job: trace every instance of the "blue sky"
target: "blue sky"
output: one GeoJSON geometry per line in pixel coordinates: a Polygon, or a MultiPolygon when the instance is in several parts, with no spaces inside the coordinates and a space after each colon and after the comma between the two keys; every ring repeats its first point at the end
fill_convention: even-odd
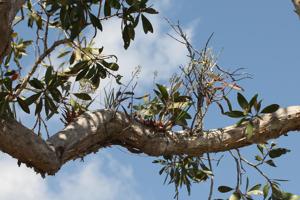
{"type": "MultiPolygon", "coordinates": [[[[292,3],[288,1],[255,0],[249,1],[229,0],[225,1],[207,0],[172,1],[168,0],[158,1],[152,1],[159,7],[160,15],[152,18],[155,26],[155,35],[145,36],[141,32],[128,51],[123,51],[118,22],[112,22],[104,25],[104,35],[97,35],[97,44],[105,47],[107,52],[113,52],[120,58],[121,74],[129,76],[134,67],[141,64],[142,70],[139,80],[139,92],[150,90],[153,79],[153,73],[156,69],[159,75],[157,81],[164,81],[183,64],[187,61],[185,48],[166,35],[170,30],[163,17],[166,17],[174,21],[179,20],[189,35],[195,47],[201,48],[211,33],[215,32],[210,46],[218,53],[221,52],[219,58],[219,64],[229,69],[244,67],[248,73],[252,74],[253,78],[241,82],[246,96],[250,97],[257,93],[264,99],[265,105],[277,103],[282,106],[299,105],[300,98],[299,85],[300,20],[293,11],[292,3]]],[[[67,163],[55,177],[41,178],[25,167],[18,168],[15,161],[3,155],[0,161],[0,178],[2,182],[0,189],[0,199],[12,200],[20,198],[27,200],[43,199],[104,200],[118,200],[141,199],[145,200],[164,199],[172,199],[174,193],[173,186],[162,185],[164,177],[158,175],[159,167],[151,163],[153,159],[142,155],[133,155],[118,146],[107,149],[101,150],[95,155],[88,156],[84,162],[76,161],[67,163]]],[[[287,137],[280,138],[277,142],[282,146],[288,147],[293,151],[277,161],[278,169],[266,168],[267,173],[274,178],[282,178],[292,180],[282,185],[289,191],[295,193],[299,192],[300,176],[298,169],[297,159],[300,152],[298,142],[300,138],[299,134],[292,133],[287,137]]],[[[235,166],[233,160],[227,154],[216,172],[216,179],[217,185],[229,182],[234,185],[234,170],[235,166]]],[[[206,128],[216,128],[228,125],[234,122],[220,116],[219,112],[213,110],[209,113],[206,123],[206,128]]],[[[192,195],[188,196],[183,190],[180,198],[193,200],[206,199],[208,188],[207,184],[199,184],[192,187],[192,195]]],[[[51,132],[58,131],[60,127],[55,125],[56,121],[51,121],[51,132]]],[[[251,156],[253,148],[242,149],[242,152],[251,156]]],[[[27,123],[32,122],[28,117],[27,123]]]]}

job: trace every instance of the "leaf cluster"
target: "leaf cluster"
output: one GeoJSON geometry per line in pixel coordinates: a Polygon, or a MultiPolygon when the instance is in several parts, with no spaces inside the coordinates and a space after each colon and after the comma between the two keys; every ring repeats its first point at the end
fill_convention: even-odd
{"type": "Polygon", "coordinates": [[[162,159],[154,160],[153,163],[162,165],[163,166],[159,172],[161,176],[164,172],[166,175],[164,182],[170,184],[174,184],[175,190],[175,194],[174,198],[179,199],[179,189],[185,186],[189,195],[191,192],[191,183],[198,183],[206,181],[210,176],[213,176],[212,172],[209,169],[202,161],[199,157],[177,156],[166,156],[162,159]]]}
{"type": "Polygon", "coordinates": [[[155,96],[151,99],[144,98],[145,102],[142,104],[133,106],[133,107],[138,115],[145,119],[152,119],[157,120],[163,122],[164,126],[165,126],[166,130],[170,130],[173,126],[177,125],[185,127],[188,123],[188,121],[191,117],[188,111],[192,104],[191,97],[181,94],[180,90],[181,82],[177,82],[177,84],[173,87],[168,90],[168,88],[160,84],[156,84],[156,89],[153,90],[155,96]]]}
{"type": "Polygon", "coordinates": [[[260,116],[263,114],[267,114],[272,113],[278,110],[280,105],[276,104],[272,104],[267,106],[262,109],[261,108],[262,100],[258,100],[258,94],[254,95],[249,102],[241,93],[237,93],[237,101],[241,109],[242,110],[234,110],[233,111],[232,106],[230,101],[225,95],[224,98],[227,104],[229,111],[225,112],[224,113],[224,109],[221,104],[218,104],[223,115],[225,115],[232,118],[238,118],[240,119],[237,123],[236,125],[239,126],[244,123],[246,123],[246,129],[245,129],[247,137],[250,138],[253,136],[253,131],[254,127],[253,120],[256,118],[261,118],[260,116]]]}

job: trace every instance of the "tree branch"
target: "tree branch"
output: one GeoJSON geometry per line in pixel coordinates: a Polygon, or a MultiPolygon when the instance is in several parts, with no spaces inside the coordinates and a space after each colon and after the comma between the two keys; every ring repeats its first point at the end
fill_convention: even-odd
{"type": "Polygon", "coordinates": [[[80,158],[85,155],[111,145],[119,145],[129,149],[135,149],[146,154],[151,156],[172,155],[180,155],[184,154],[192,156],[197,156],[205,153],[226,151],[230,149],[234,149],[250,145],[254,143],[261,143],[273,138],[276,138],[290,131],[300,130],[300,106],[290,106],[292,107],[282,108],[272,114],[263,115],[261,120],[257,119],[254,123],[254,136],[249,140],[245,133],[245,126],[236,127],[235,125],[219,129],[209,130],[197,136],[191,136],[189,130],[176,132],[158,132],[151,128],[137,122],[131,120],[122,112],[115,112],[111,110],[101,110],[93,112],[88,112],[82,115],[72,123],[46,141],[45,141],[28,129],[16,121],[4,119],[0,119],[0,149],[5,152],[16,158],[21,162],[26,164],[42,174],[46,173],[53,176],[60,168],[65,163],[70,160],[80,158]]]}
{"type": "Polygon", "coordinates": [[[26,1],[27,0],[0,0],[0,30],[1,34],[0,39],[0,63],[2,63],[3,59],[9,51],[10,50],[10,46],[12,27],[12,23],[15,17],[15,16],[22,6],[26,1]]]}

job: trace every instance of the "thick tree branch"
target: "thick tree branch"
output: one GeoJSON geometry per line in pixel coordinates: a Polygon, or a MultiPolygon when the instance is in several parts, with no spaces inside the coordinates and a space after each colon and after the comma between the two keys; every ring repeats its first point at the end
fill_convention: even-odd
{"type": "Polygon", "coordinates": [[[35,171],[43,173],[46,172],[51,174],[58,170],[60,166],[60,164],[55,153],[55,149],[48,144],[41,138],[35,134],[29,129],[25,127],[16,121],[12,120],[8,120],[0,119],[0,147],[1,151],[7,153],[18,160],[19,162],[25,163],[30,167],[34,167],[35,171]]]}
{"type": "Polygon", "coordinates": [[[26,1],[27,0],[0,0],[0,30],[1,34],[0,39],[0,63],[2,63],[3,59],[9,51],[10,49],[11,36],[12,28],[12,23],[15,17],[15,16],[22,6],[26,1]]]}
{"type": "Polygon", "coordinates": [[[63,164],[70,160],[79,158],[89,153],[98,151],[100,149],[112,145],[119,145],[129,149],[144,153],[151,156],[172,155],[184,154],[194,156],[212,152],[219,152],[242,147],[250,145],[254,143],[261,143],[273,138],[276,138],[290,131],[300,130],[300,106],[293,106],[286,108],[282,108],[272,114],[263,115],[261,120],[257,119],[254,123],[255,127],[254,131],[254,135],[251,139],[247,139],[245,132],[245,125],[238,127],[234,125],[220,129],[211,130],[204,132],[200,135],[196,136],[190,136],[190,131],[170,132],[158,132],[151,128],[137,122],[129,120],[124,113],[108,110],[103,110],[85,113],[64,129],[45,141],[24,126],[15,121],[2,119],[0,121],[0,149],[5,152],[16,158],[21,162],[33,167],[37,172],[44,173],[51,175],[55,174],[63,164]]]}

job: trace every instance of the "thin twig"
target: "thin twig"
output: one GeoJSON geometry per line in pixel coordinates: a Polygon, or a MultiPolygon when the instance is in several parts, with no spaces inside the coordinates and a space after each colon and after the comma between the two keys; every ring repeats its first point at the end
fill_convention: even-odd
{"type": "Polygon", "coordinates": [[[71,40],[67,39],[63,39],[55,42],[53,44],[49,49],[45,50],[43,54],[39,57],[26,77],[23,80],[20,86],[17,90],[14,95],[17,96],[19,96],[21,92],[25,89],[28,82],[32,76],[35,72],[39,65],[44,59],[46,57],[54,51],[56,47],[57,47],[62,44],[68,43],[71,40]]]}
{"type": "MultiPolygon", "coordinates": [[[[210,189],[209,193],[208,200],[211,200],[213,195],[214,183],[214,176],[211,176],[210,181],[210,189]]],[[[211,154],[207,153],[208,162],[211,173],[213,170],[212,165],[210,157],[210,155],[211,154]]]]}

